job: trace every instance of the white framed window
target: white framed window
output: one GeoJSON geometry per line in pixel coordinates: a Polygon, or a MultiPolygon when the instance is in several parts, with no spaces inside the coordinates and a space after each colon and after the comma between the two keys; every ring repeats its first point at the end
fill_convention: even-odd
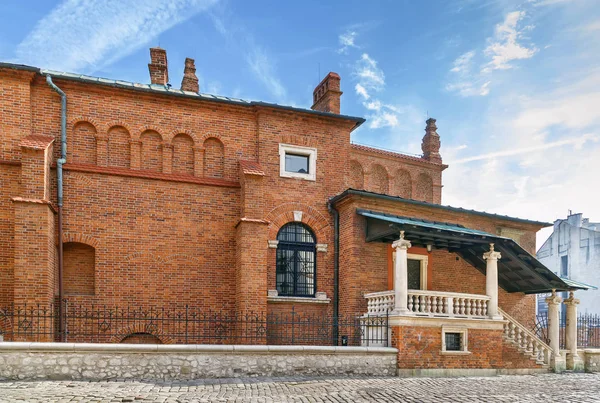
{"type": "Polygon", "coordinates": [[[313,181],[316,181],[316,170],[317,150],[314,148],[284,144],[279,144],[280,166],[280,177],[296,178],[313,181]]]}
{"type": "Polygon", "coordinates": [[[442,354],[471,354],[468,350],[468,332],[466,327],[442,326],[442,354]]]}

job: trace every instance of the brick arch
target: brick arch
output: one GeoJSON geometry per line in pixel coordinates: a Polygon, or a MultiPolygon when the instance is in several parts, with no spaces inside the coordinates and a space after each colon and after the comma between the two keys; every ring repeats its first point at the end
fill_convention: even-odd
{"type": "Polygon", "coordinates": [[[130,143],[132,139],[131,136],[131,132],[128,127],[119,122],[118,121],[110,125],[107,131],[108,145],[108,165],[113,167],[128,168],[130,167],[130,151],[131,147],[130,143]]]}
{"type": "Polygon", "coordinates": [[[103,125],[96,120],[90,117],[81,115],[71,118],[68,123],[68,127],[73,128],[77,123],[86,122],[90,124],[95,127],[95,129],[99,132],[105,132],[107,128],[105,125],[103,125]]]}
{"type": "Polygon", "coordinates": [[[130,325],[124,326],[118,329],[109,340],[110,343],[120,343],[126,338],[135,334],[148,334],[153,336],[160,340],[162,344],[174,344],[174,340],[169,336],[164,334],[162,330],[158,328],[158,324],[154,324],[148,321],[144,321],[143,323],[138,323],[130,325]]]}
{"type": "Polygon", "coordinates": [[[401,168],[396,171],[396,173],[393,178],[393,195],[405,198],[412,198],[412,179],[409,171],[405,169],[401,168]]]}
{"type": "Polygon", "coordinates": [[[368,174],[367,186],[367,190],[378,193],[387,194],[389,190],[389,175],[385,167],[379,164],[375,163],[370,168],[368,174]]]}
{"type": "Polygon", "coordinates": [[[131,129],[128,124],[127,124],[122,121],[114,121],[109,123],[104,127],[106,127],[106,131],[108,131],[116,127],[121,127],[127,131],[131,138],[132,134],[130,133],[134,133],[131,129]]]}
{"type": "Polygon", "coordinates": [[[430,175],[422,172],[418,176],[416,180],[415,186],[414,197],[417,200],[433,203],[433,181],[430,175]]]}
{"type": "Polygon", "coordinates": [[[222,137],[221,134],[217,133],[205,133],[200,139],[200,140],[199,144],[203,144],[207,139],[211,138],[215,138],[219,140],[220,142],[224,144],[226,142],[224,142],[222,137]]]}
{"type": "Polygon", "coordinates": [[[354,160],[350,160],[350,170],[348,187],[361,190],[364,189],[364,171],[362,166],[359,161],[354,160]]]}
{"type": "Polygon", "coordinates": [[[138,128],[136,132],[135,131],[137,138],[141,138],[141,135],[146,132],[152,131],[158,133],[161,137],[161,138],[164,142],[164,136],[160,133],[162,132],[157,126],[149,125],[145,125],[138,127],[138,128]]]}
{"type": "Polygon", "coordinates": [[[99,245],[98,240],[88,235],[79,233],[69,232],[63,232],[63,243],[73,242],[85,244],[91,246],[95,249],[98,249],[99,245]]]}
{"type": "Polygon", "coordinates": [[[70,132],[67,138],[67,161],[71,163],[96,164],[96,138],[98,135],[98,128],[96,123],[81,117],[76,119],[72,119],[70,125],[70,132]]]}
{"type": "Polygon", "coordinates": [[[184,132],[180,132],[172,137],[171,143],[173,151],[172,162],[172,173],[194,175],[195,158],[194,145],[196,144],[193,137],[184,132]]]}
{"type": "Polygon", "coordinates": [[[187,261],[191,261],[199,265],[201,264],[201,261],[197,258],[193,256],[187,254],[179,253],[174,253],[176,254],[171,254],[161,258],[161,263],[169,263],[177,261],[179,259],[184,259],[187,261]]]}
{"type": "Polygon", "coordinates": [[[147,126],[143,131],[139,133],[139,138],[141,145],[141,169],[158,172],[162,172],[163,162],[163,157],[162,152],[164,139],[158,130],[155,128],[147,126]]]}
{"type": "Polygon", "coordinates": [[[125,256],[123,259],[124,262],[137,262],[142,261],[156,263],[164,263],[163,257],[158,256],[151,252],[147,251],[141,251],[139,252],[134,252],[130,254],[125,256]]]}
{"type": "Polygon", "coordinates": [[[302,211],[302,217],[301,222],[305,224],[311,228],[315,234],[318,243],[329,243],[332,233],[330,224],[328,218],[324,216],[314,208],[304,204],[296,202],[288,202],[280,205],[276,207],[267,214],[266,218],[269,223],[268,231],[269,233],[269,239],[274,240],[282,226],[290,222],[294,222],[294,211],[302,211]]]}
{"type": "Polygon", "coordinates": [[[188,129],[181,128],[165,134],[164,133],[163,137],[165,141],[171,144],[173,140],[177,135],[184,134],[188,136],[192,139],[194,144],[201,144],[201,142],[196,134],[188,129]]]}
{"type": "Polygon", "coordinates": [[[204,170],[203,174],[207,177],[211,177],[220,178],[224,177],[224,170],[225,148],[223,143],[220,138],[211,136],[206,138],[203,143],[204,153],[204,157],[203,166],[204,170]]]}

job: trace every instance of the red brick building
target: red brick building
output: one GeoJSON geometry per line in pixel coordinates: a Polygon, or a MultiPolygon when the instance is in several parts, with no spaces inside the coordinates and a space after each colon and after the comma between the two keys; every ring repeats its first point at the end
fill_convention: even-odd
{"type": "Polygon", "coordinates": [[[238,314],[249,312],[300,312],[328,316],[391,312],[392,344],[399,349],[399,368],[538,368],[547,348],[523,330],[532,326],[535,312],[533,293],[569,288],[534,259],[535,233],[548,224],[441,205],[443,164],[435,119],[427,120],[421,158],[352,144],[349,136],[365,119],[340,114],[340,76],[330,72],[314,90],[311,110],[209,95],[199,92],[193,59],[187,59],[181,90],[169,86],[166,51],[151,48],[150,84],[137,84],[0,63],[0,179],[2,186],[0,218],[0,306],[15,303],[52,304],[60,297],[78,305],[192,306],[201,310],[217,310],[238,314]],[[489,245],[494,242],[503,257],[498,260],[489,245]]]}

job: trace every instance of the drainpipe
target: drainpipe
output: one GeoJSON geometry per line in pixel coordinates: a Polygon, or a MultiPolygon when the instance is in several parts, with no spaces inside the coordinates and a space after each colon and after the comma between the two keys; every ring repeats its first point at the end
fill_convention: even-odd
{"type": "Polygon", "coordinates": [[[333,335],[334,343],[337,347],[339,336],[339,330],[338,326],[339,322],[339,211],[335,208],[330,200],[328,203],[328,208],[334,219],[334,287],[333,306],[334,324],[333,335]]]}
{"type": "Polygon", "coordinates": [[[61,96],[61,140],[60,157],[57,161],[57,196],[58,218],[58,272],[59,294],[58,311],[59,321],[59,341],[65,341],[64,329],[65,329],[63,316],[64,312],[63,300],[64,296],[63,273],[63,217],[62,213],[63,201],[63,166],[66,162],[67,147],[66,134],[66,125],[67,103],[66,94],[58,87],[54,84],[50,75],[46,75],[46,81],[49,86],[61,96]]]}

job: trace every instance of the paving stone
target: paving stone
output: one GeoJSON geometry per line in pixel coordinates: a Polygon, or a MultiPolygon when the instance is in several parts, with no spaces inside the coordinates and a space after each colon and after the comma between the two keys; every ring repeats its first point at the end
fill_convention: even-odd
{"type": "Polygon", "coordinates": [[[542,374],[538,375],[454,378],[353,377],[349,378],[323,377],[253,378],[217,379],[196,380],[187,382],[111,381],[92,382],[84,381],[14,381],[0,382],[0,402],[26,401],[31,402],[131,402],[135,401],[172,402],[243,402],[260,403],[283,402],[317,403],[366,402],[539,402],[547,401],[560,402],[600,402],[600,374],[542,374]]]}

